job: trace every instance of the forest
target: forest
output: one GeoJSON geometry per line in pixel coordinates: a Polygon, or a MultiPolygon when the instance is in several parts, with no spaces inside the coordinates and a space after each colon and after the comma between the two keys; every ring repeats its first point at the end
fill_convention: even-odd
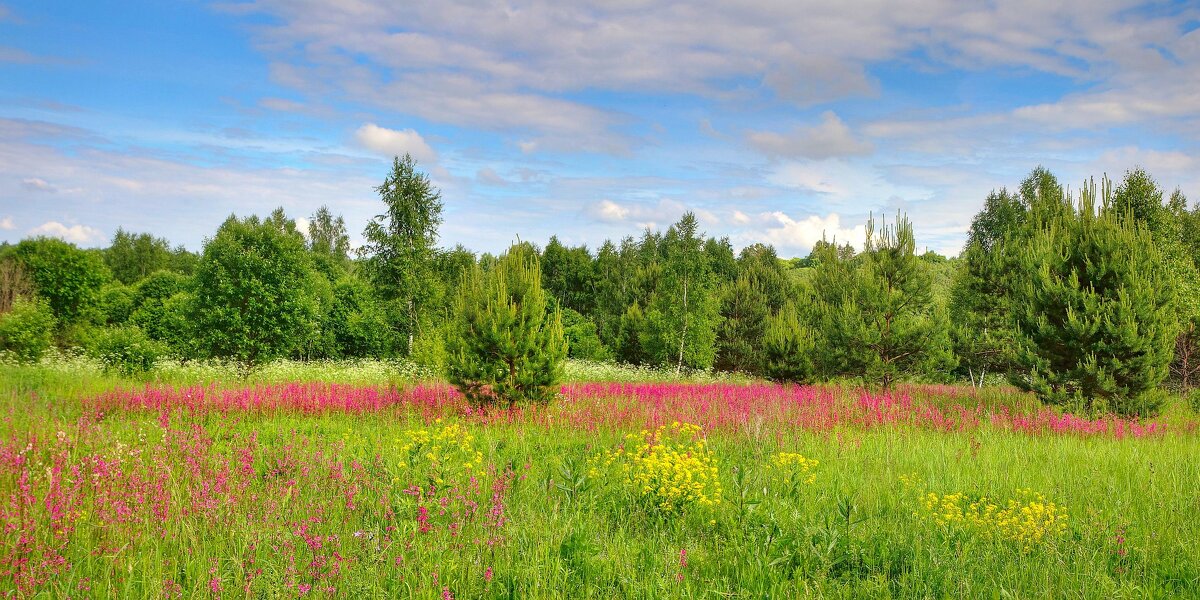
{"type": "Polygon", "coordinates": [[[248,370],[277,358],[314,359],[404,358],[442,374],[471,274],[492,272],[506,255],[531,257],[569,358],[696,371],[728,371],[793,383],[851,381],[886,389],[899,382],[1009,383],[1036,393],[1043,401],[1079,411],[1151,416],[1169,389],[1189,394],[1200,374],[1200,292],[1196,285],[1200,249],[1200,205],[1190,207],[1180,189],[1167,194],[1145,170],[1132,169],[1118,182],[1088,181],[1073,190],[1040,166],[1014,187],[992,191],[971,224],[965,249],[956,258],[920,251],[909,215],[872,217],[861,249],[832,239],[818,243],[806,257],[782,259],[770,245],[753,244],[736,251],[727,238],[707,237],[691,212],[662,232],[648,230],[591,248],[565,245],[553,236],[542,247],[522,240],[501,256],[438,246],[444,199],[411,157],[397,158],[377,191],[380,214],[364,226],[362,247],[351,249],[347,223],[328,206],[318,209],[304,232],[281,207],[268,215],[231,215],[195,254],[149,232],[117,231],[106,249],[85,249],[45,236],[0,246],[0,346],[14,360],[35,361],[52,348],[89,354],[128,374],[152,369],[157,360],[224,360],[248,370]]]}

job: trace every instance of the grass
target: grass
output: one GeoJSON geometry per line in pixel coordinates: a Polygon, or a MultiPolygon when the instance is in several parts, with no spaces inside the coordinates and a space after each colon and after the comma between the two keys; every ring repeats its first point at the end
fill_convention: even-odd
{"type": "Polygon", "coordinates": [[[1155,425],[1052,420],[1025,395],[990,389],[979,395],[954,386],[914,386],[884,397],[846,388],[781,388],[745,382],[572,384],[555,405],[501,414],[468,414],[460,400],[439,385],[413,387],[412,378],[335,365],[300,365],[243,380],[177,372],[132,382],[72,363],[4,370],[0,375],[0,594],[25,596],[172,597],[298,596],[460,598],[1072,597],[1076,598],[1200,597],[1200,441],[1195,414],[1180,403],[1155,425]],[[1030,509],[1028,519],[971,525],[925,506],[928,492],[1030,509]],[[677,471],[684,481],[704,481],[703,493],[663,511],[660,492],[646,481],[671,481],[677,471]],[[700,435],[655,447],[652,432],[679,419],[702,427],[700,435]],[[1067,516],[1060,532],[1037,514],[1050,504],[1067,516]],[[698,455],[716,463],[716,481],[700,477],[698,455]],[[352,385],[293,384],[345,377],[352,385]],[[261,399],[240,408],[220,398],[261,399]],[[387,400],[350,404],[344,398],[387,400]]]}

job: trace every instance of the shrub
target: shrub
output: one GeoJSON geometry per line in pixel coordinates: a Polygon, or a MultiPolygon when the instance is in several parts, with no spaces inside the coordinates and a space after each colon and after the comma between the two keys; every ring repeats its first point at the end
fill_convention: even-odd
{"type": "Polygon", "coordinates": [[[156,361],[166,352],[163,343],[152,340],[139,328],[131,326],[109,328],[98,330],[91,337],[87,350],[90,355],[103,363],[106,370],[116,371],[126,375],[132,375],[152,370],[156,361]]]}
{"type": "Polygon", "coordinates": [[[1188,392],[1186,397],[1191,408],[1195,413],[1200,413],[1200,388],[1193,388],[1188,392]]]}
{"type": "Polygon", "coordinates": [[[0,315],[0,349],[11,354],[22,362],[37,362],[52,344],[52,335],[55,325],[55,319],[48,303],[40,299],[33,300],[18,298],[9,312],[0,315]]]}

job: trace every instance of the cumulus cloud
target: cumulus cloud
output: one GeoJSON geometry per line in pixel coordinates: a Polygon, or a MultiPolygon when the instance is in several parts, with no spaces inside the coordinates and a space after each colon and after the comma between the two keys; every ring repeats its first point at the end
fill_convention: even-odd
{"type": "Polygon", "coordinates": [[[31,236],[46,236],[59,238],[66,241],[78,244],[86,244],[104,240],[104,235],[98,229],[84,225],[76,225],[68,226],[56,221],[49,221],[32,229],[27,233],[31,236]]]}
{"type": "Polygon", "coordinates": [[[366,123],[355,132],[355,141],[362,146],[375,152],[389,156],[402,156],[406,153],[411,154],[418,162],[429,164],[437,162],[438,155],[419,133],[412,129],[395,130],[379,126],[373,123],[366,123]]]}
{"type": "Polygon", "coordinates": [[[798,253],[809,250],[820,240],[836,241],[840,244],[848,242],[856,248],[861,248],[866,238],[865,225],[861,224],[850,227],[843,226],[841,216],[837,213],[830,213],[825,216],[815,215],[799,218],[795,218],[781,211],[774,211],[759,216],[760,227],[753,232],[760,239],[765,240],[785,252],[789,251],[798,253]]]}
{"type": "Polygon", "coordinates": [[[16,227],[13,218],[10,216],[4,216],[0,221],[0,230],[14,230],[16,227]]]}
{"type": "Polygon", "coordinates": [[[746,139],[751,146],[768,155],[792,158],[824,159],[836,157],[859,156],[869,154],[873,151],[873,145],[854,136],[849,127],[832,111],[827,111],[822,114],[820,123],[812,126],[795,128],[786,134],[769,131],[753,131],[747,134],[746,139]]]}

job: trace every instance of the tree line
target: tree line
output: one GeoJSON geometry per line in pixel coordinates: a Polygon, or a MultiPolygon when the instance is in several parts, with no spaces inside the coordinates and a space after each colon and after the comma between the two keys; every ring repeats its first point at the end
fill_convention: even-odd
{"type": "Polygon", "coordinates": [[[662,232],[649,230],[591,248],[565,245],[555,236],[542,247],[521,241],[500,256],[438,246],[444,203],[429,179],[409,156],[397,159],[379,188],[380,211],[363,229],[364,246],[352,251],[345,219],[322,206],[303,232],[281,208],[265,216],[230,216],[195,254],[148,233],[117,231],[107,249],[81,249],[52,237],[0,245],[0,346],[17,359],[35,360],[52,345],[82,349],[129,373],[148,368],[162,355],[181,360],[217,358],[252,366],[274,359],[406,358],[439,370],[479,396],[524,399],[552,384],[560,356],[683,369],[717,369],[800,383],[847,379],[888,387],[899,381],[1008,381],[1053,402],[1092,411],[1147,415],[1155,411],[1166,380],[1189,389],[1200,375],[1200,294],[1196,278],[1200,249],[1200,205],[1190,208],[1180,190],[1167,195],[1145,171],[1134,168],[1116,185],[1104,179],[1070,190],[1040,166],[1015,188],[993,191],[973,221],[965,248],[958,258],[920,252],[907,216],[869,220],[862,251],[835,240],[820,241],[806,257],[784,260],[769,245],[753,244],[736,252],[728,239],[706,236],[691,212],[662,232]]]}

